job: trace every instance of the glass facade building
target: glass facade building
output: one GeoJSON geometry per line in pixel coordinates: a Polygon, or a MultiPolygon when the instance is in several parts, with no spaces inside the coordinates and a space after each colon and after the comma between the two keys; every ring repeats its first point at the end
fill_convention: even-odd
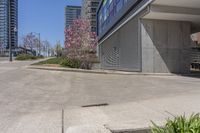
{"type": "Polygon", "coordinates": [[[13,48],[17,47],[18,41],[18,34],[16,30],[18,29],[18,0],[0,0],[0,44],[1,48],[9,49],[9,28],[11,32],[10,38],[11,36],[11,44],[13,48]],[[10,7],[10,13],[9,12],[9,5],[10,7]],[[10,26],[9,23],[9,19],[10,17],[10,26]],[[9,14],[11,15],[9,17],[9,14]]]}
{"type": "Polygon", "coordinates": [[[134,9],[132,10],[137,10],[137,7],[148,1],[149,0],[102,0],[98,10],[97,13],[97,17],[98,21],[97,22],[98,28],[97,32],[100,38],[117,23],[130,11],[128,10],[134,9]]]}
{"type": "Polygon", "coordinates": [[[7,9],[8,11],[7,4],[7,0],[0,0],[0,47],[2,48],[6,48],[6,47],[8,43],[8,13],[7,9]]]}
{"type": "Polygon", "coordinates": [[[100,33],[105,29],[106,25],[107,25],[111,22],[113,18],[124,6],[125,5],[126,5],[128,0],[103,0],[103,2],[99,11],[98,18],[99,33],[100,33]]]}

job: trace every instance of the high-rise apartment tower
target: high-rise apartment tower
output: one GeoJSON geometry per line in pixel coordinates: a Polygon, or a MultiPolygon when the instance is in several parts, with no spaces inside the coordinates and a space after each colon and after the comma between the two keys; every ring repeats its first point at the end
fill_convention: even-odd
{"type": "Polygon", "coordinates": [[[0,0],[0,47],[3,48],[8,49],[9,47],[9,41],[11,41],[11,45],[13,49],[18,46],[18,35],[17,31],[18,27],[18,0],[0,0]],[[10,19],[10,23],[9,21],[10,19]],[[9,31],[10,29],[10,33],[9,31]]]}
{"type": "Polygon", "coordinates": [[[72,24],[73,20],[81,18],[81,6],[69,6],[69,5],[65,7],[65,28],[67,28],[72,24]]]}
{"type": "Polygon", "coordinates": [[[97,21],[96,15],[97,9],[101,0],[83,0],[82,3],[82,18],[84,19],[88,19],[90,21],[91,27],[91,31],[96,32],[97,28],[97,24],[95,23],[97,23],[96,19],[97,21]]]}

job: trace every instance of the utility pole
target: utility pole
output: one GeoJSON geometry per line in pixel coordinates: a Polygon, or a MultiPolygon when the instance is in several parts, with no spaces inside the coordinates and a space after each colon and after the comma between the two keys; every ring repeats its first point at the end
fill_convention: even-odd
{"type": "Polygon", "coordinates": [[[10,56],[9,61],[12,62],[12,50],[11,37],[11,29],[12,31],[11,26],[11,2],[12,1],[8,0],[8,19],[9,23],[8,21],[9,33],[9,58],[10,56]]]}

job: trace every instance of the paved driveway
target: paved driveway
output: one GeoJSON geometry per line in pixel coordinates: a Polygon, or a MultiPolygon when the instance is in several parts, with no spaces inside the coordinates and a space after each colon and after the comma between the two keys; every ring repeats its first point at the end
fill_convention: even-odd
{"type": "Polygon", "coordinates": [[[129,75],[110,75],[67,72],[66,72],[35,70],[27,69],[25,66],[33,62],[15,62],[11,63],[5,62],[0,64],[0,132],[5,133],[32,133],[35,127],[38,131],[34,130],[34,133],[53,133],[62,132],[62,109],[69,110],[86,105],[102,103],[107,103],[111,105],[122,104],[133,102],[149,101],[161,98],[169,98],[171,97],[191,95],[190,96],[200,97],[200,78],[196,78],[176,76],[157,76],[129,75]],[[27,126],[23,125],[27,123],[27,126]],[[23,128],[26,127],[26,130],[23,128]]]}
{"type": "Polygon", "coordinates": [[[0,57],[0,62],[4,61],[8,61],[9,59],[9,57],[0,57]]]}

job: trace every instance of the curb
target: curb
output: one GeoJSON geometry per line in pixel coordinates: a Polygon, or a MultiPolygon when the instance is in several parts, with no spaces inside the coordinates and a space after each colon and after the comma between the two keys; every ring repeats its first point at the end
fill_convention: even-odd
{"type": "MultiPolygon", "coordinates": [[[[108,125],[104,125],[105,127],[113,133],[151,133],[151,131],[150,127],[140,127],[142,128],[138,127],[132,128],[135,126],[131,126],[123,128],[109,127],[108,125]]],[[[119,126],[121,126],[120,124],[119,126]]]]}
{"type": "Polygon", "coordinates": [[[151,133],[151,129],[147,128],[144,128],[140,129],[133,129],[119,130],[111,130],[112,133],[151,133]]]}
{"type": "Polygon", "coordinates": [[[70,72],[75,72],[88,73],[92,73],[96,74],[94,73],[99,74],[108,74],[105,72],[97,71],[89,70],[75,69],[69,68],[65,68],[59,67],[61,68],[51,67],[37,66],[29,66],[26,68],[31,69],[47,70],[57,71],[70,72]]]}
{"type": "Polygon", "coordinates": [[[141,75],[146,76],[144,75],[149,76],[177,76],[176,74],[166,73],[148,73],[132,72],[116,71],[112,70],[114,71],[110,70],[91,70],[75,69],[71,68],[57,67],[53,67],[39,66],[35,66],[31,65],[33,66],[27,66],[28,69],[32,69],[47,70],[56,71],[71,72],[87,73],[96,74],[106,74],[121,75],[141,75]]]}

